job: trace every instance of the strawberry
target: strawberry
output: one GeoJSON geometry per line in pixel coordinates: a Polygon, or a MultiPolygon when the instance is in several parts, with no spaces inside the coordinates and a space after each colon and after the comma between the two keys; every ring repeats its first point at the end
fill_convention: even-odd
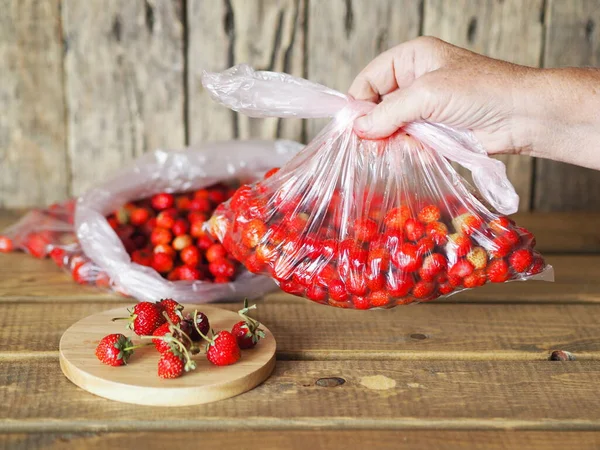
{"type": "Polygon", "coordinates": [[[533,262],[533,255],[531,250],[523,248],[523,249],[516,250],[509,256],[509,262],[511,267],[515,272],[522,273],[527,271],[531,266],[533,262]]]}
{"type": "Polygon", "coordinates": [[[189,222],[185,219],[181,218],[175,220],[171,229],[172,233],[176,236],[179,236],[187,234],[190,228],[189,222]]]}
{"type": "Polygon", "coordinates": [[[261,241],[267,232],[267,228],[263,221],[259,219],[253,219],[245,225],[242,232],[242,241],[247,247],[252,248],[256,247],[261,241]]]}
{"type": "Polygon", "coordinates": [[[348,300],[349,294],[344,283],[338,279],[331,279],[328,284],[329,296],[333,299],[340,302],[348,300]]]}
{"type": "MultiPolygon", "coordinates": [[[[49,255],[56,265],[60,267],[64,267],[66,264],[66,255],[67,257],[66,251],[62,248],[58,247],[54,247],[50,252],[49,255]]],[[[2,251],[1,249],[0,247],[0,251],[2,251]]]]}
{"type": "Polygon", "coordinates": [[[435,283],[428,282],[421,280],[416,283],[413,288],[412,293],[415,298],[420,299],[425,299],[431,296],[435,291],[436,286],[435,283]]]}
{"type": "Polygon", "coordinates": [[[207,250],[214,242],[209,236],[205,234],[205,235],[198,237],[196,241],[196,246],[201,250],[207,250]]]}
{"type": "Polygon", "coordinates": [[[485,270],[481,269],[476,269],[471,274],[464,277],[463,284],[465,288],[472,288],[481,286],[485,284],[487,280],[485,270]]]}
{"type": "Polygon", "coordinates": [[[165,299],[161,299],[157,304],[157,307],[162,311],[166,313],[171,323],[176,324],[180,323],[183,318],[182,312],[184,308],[181,304],[174,300],[169,298],[165,299]]]}
{"type": "Polygon", "coordinates": [[[388,269],[390,256],[388,250],[385,248],[379,247],[381,248],[374,248],[370,249],[368,256],[367,263],[367,267],[374,272],[386,271],[388,269]]]}
{"type": "Polygon", "coordinates": [[[406,221],[410,216],[410,209],[406,206],[402,206],[400,207],[391,209],[386,215],[384,221],[385,224],[388,229],[402,230],[406,221]]]}
{"type": "Polygon", "coordinates": [[[436,245],[440,246],[445,244],[448,238],[448,228],[444,223],[440,222],[432,222],[427,224],[426,230],[426,234],[433,239],[436,245]]]}
{"type": "Polygon", "coordinates": [[[508,265],[504,259],[496,259],[491,261],[488,265],[486,269],[486,274],[489,281],[493,283],[501,283],[507,281],[510,275],[508,265]]]}
{"type": "Polygon", "coordinates": [[[157,227],[168,229],[172,229],[176,221],[177,213],[171,210],[163,210],[157,215],[156,219],[156,223],[157,227]]]}
{"type": "Polygon", "coordinates": [[[421,209],[421,210],[418,214],[418,219],[423,223],[427,224],[438,221],[441,217],[441,213],[440,209],[436,206],[432,205],[428,205],[421,209]]]}
{"type": "Polygon", "coordinates": [[[370,300],[367,297],[354,295],[353,297],[352,295],[352,302],[355,308],[361,310],[365,310],[370,308],[371,306],[370,300]]]}
{"type": "Polygon", "coordinates": [[[208,360],[213,364],[219,366],[224,366],[232,364],[236,362],[240,359],[241,355],[240,349],[237,342],[237,338],[228,331],[221,331],[211,339],[208,345],[206,355],[208,360]]]}
{"type": "Polygon", "coordinates": [[[45,258],[47,248],[50,243],[50,240],[42,234],[32,233],[27,238],[25,244],[25,249],[33,256],[37,258],[45,258]]]}
{"type": "Polygon", "coordinates": [[[496,237],[492,241],[492,248],[490,252],[493,257],[497,258],[501,258],[507,256],[515,246],[519,243],[520,239],[519,235],[512,228],[501,235],[496,237]]]}
{"type": "Polygon", "coordinates": [[[193,197],[195,199],[208,199],[209,197],[209,193],[208,189],[203,188],[195,191],[193,197]]]}
{"type": "Polygon", "coordinates": [[[440,284],[439,284],[438,288],[438,292],[442,295],[447,295],[453,292],[455,288],[449,281],[447,281],[440,284]]]}
{"type": "Polygon", "coordinates": [[[389,293],[394,297],[404,297],[410,292],[414,285],[414,281],[412,275],[403,273],[393,272],[395,273],[388,273],[387,282],[386,286],[389,293]]]}
{"type": "Polygon", "coordinates": [[[172,270],[174,265],[173,257],[166,253],[154,253],[153,255],[151,267],[158,272],[162,274],[166,274],[172,270]]]}
{"type": "Polygon", "coordinates": [[[378,270],[378,268],[374,268],[371,266],[367,266],[366,277],[366,284],[368,288],[372,291],[378,291],[384,289],[385,283],[386,281],[384,272],[378,270]]]}
{"type": "Polygon", "coordinates": [[[180,251],[187,247],[191,246],[193,243],[192,237],[189,235],[185,234],[175,237],[175,238],[172,243],[172,246],[175,250],[180,251]]]}
{"type": "Polygon", "coordinates": [[[167,255],[172,259],[174,259],[177,253],[173,247],[169,244],[160,244],[156,246],[155,246],[153,250],[153,253],[163,253],[167,255]]]}
{"type": "Polygon", "coordinates": [[[172,194],[165,193],[160,193],[151,197],[151,204],[154,209],[159,211],[173,207],[175,200],[172,194]]]}
{"type": "Polygon", "coordinates": [[[532,275],[541,273],[544,270],[545,264],[544,260],[538,252],[534,251],[533,254],[533,262],[531,267],[529,270],[529,274],[533,274],[532,275]]]}
{"type": "Polygon", "coordinates": [[[211,211],[212,207],[209,199],[207,198],[194,198],[190,203],[188,208],[192,211],[197,211],[205,213],[209,213],[211,211]]]}
{"type": "Polygon", "coordinates": [[[504,216],[497,217],[499,218],[494,219],[488,223],[488,227],[496,234],[500,235],[507,231],[511,226],[511,224],[508,218],[504,216]]]}
{"type": "Polygon", "coordinates": [[[205,336],[207,336],[210,330],[210,325],[208,317],[203,313],[195,310],[194,315],[188,313],[185,318],[180,325],[183,331],[190,337],[193,342],[198,342],[203,339],[200,333],[205,336]],[[194,325],[194,316],[196,321],[197,329],[194,325]]]}
{"type": "Polygon", "coordinates": [[[447,265],[446,259],[443,254],[437,253],[433,253],[425,257],[422,267],[419,270],[419,275],[423,280],[428,281],[433,281],[438,274],[446,269],[447,265]]]}
{"type": "Polygon", "coordinates": [[[223,245],[218,243],[214,243],[206,251],[205,255],[206,259],[209,263],[226,257],[227,256],[227,252],[223,245]]]}
{"type": "Polygon", "coordinates": [[[402,270],[406,272],[414,272],[420,267],[421,263],[421,258],[418,253],[417,248],[415,245],[407,243],[401,245],[397,252],[391,253],[392,260],[397,267],[402,270]]]}
{"type": "Polygon", "coordinates": [[[152,215],[151,211],[146,208],[141,207],[137,207],[131,211],[129,218],[130,223],[136,227],[140,227],[148,221],[152,215]]]}
{"type": "Polygon", "coordinates": [[[265,268],[264,262],[260,260],[256,253],[255,253],[248,256],[244,262],[244,264],[247,270],[252,273],[257,274],[261,273],[265,268]]]}
{"type": "Polygon", "coordinates": [[[455,233],[448,236],[448,243],[446,249],[448,255],[448,259],[453,259],[452,256],[455,256],[459,258],[464,256],[468,254],[472,247],[472,242],[468,236],[455,233]]]}
{"type": "Polygon", "coordinates": [[[153,254],[150,250],[144,249],[140,249],[134,251],[131,255],[131,259],[134,263],[150,267],[152,264],[153,258],[153,254]]]}
{"type": "Polygon", "coordinates": [[[184,372],[185,365],[182,357],[177,355],[171,351],[167,351],[162,353],[158,363],[158,376],[163,379],[174,379],[180,377],[184,372]]]}
{"type": "MultiPolygon", "coordinates": [[[[247,349],[252,348],[257,344],[259,340],[265,338],[265,333],[260,327],[260,323],[256,320],[248,316],[249,309],[256,309],[256,304],[249,307],[246,299],[244,302],[244,306],[238,313],[243,319],[243,320],[235,324],[232,329],[231,334],[236,337],[237,343],[240,349],[247,349]]],[[[323,289],[317,286],[317,287],[323,291],[323,298],[319,299],[312,299],[316,301],[321,301],[325,299],[326,293],[323,289]]]]}
{"type": "Polygon", "coordinates": [[[175,208],[181,211],[189,210],[189,208],[191,200],[188,196],[184,195],[180,195],[180,196],[175,197],[175,208]]]}
{"type": "Polygon", "coordinates": [[[222,258],[214,261],[209,264],[209,270],[212,275],[216,277],[220,276],[229,278],[233,276],[235,272],[235,265],[230,259],[226,258],[222,258]]]}
{"type": "Polygon", "coordinates": [[[425,233],[426,229],[424,225],[415,219],[410,218],[405,221],[404,229],[404,233],[407,239],[415,242],[419,240],[425,233]]]}
{"type": "Polygon", "coordinates": [[[358,219],[354,224],[354,231],[356,240],[363,242],[370,242],[376,237],[378,229],[376,222],[370,219],[358,219]]]}
{"type": "Polygon", "coordinates": [[[473,265],[475,269],[484,269],[487,264],[487,253],[484,248],[480,247],[475,247],[470,250],[466,257],[467,260],[473,265]]]}
{"type": "Polygon", "coordinates": [[[200,250],[195,246],[190,246],[184,248],[180,251],[179,256],[183,263],[190,266],[197,266],[200,261],[200,250]]]}
{"type": "Polygon", "coordinates": [[[279,287],[285,292],[294,295],[301,296],[305,292],[305,288],[303,286],[292,280],[280,280],[279,287]]]}
{"type": "Polygon", "coordinates": [[[147,302],[140,302],[135,305],[128,318],[113,318],[112,321],[121,320],[125,319],[129,321],[127,327],[133,330],[138,335],[152,335],[155,329],[157,328],[165,322],[165,318],[161,315],[161,309],[155,303],[147,302]]]}
{"type": "Polygon", "coordinates": [[[178,279],[184,281],[191,281],[200,280],[204,279],[204,275],[202,271],[197,268],[198,267],[187,265],[183,265],[178,268],[179,269],[178,274],[178,279]]]}
{"type": "Polygon", "coordinates": [[[473,273],[474,269],[473,264],[465,259],[461,259],[451,266],[448,272],[449,275],[456,277],[463,278],[473,273]]]}
{"type": "Polygon", "coordinates": [[[275,167],[266,172],[263,178],[263,179],[267,179],[269,178],[279,171],[279,168],[275,167]]]}
{"type": "Polygon", "coordinates": [[[151,243],[155,246],[161,244],[169,244],[172,239],[172,232],[167,229],[159,227],[155,227],[150,236],[151,243]]]}
{"type": "Polygon", "coordinates": [[[373,292],[367,297],[369,302],[371,306],[376,307],[384,307],[389,303],[390,299],[388,292],[381,290],[373,292]]]}
{"type": "MultiPolygon", "coordinates": [[[[165,339],[152,339],[152,342],[155,346],[156,350],[160,353],[164,353],[170,351],[173,347],[169,341],[165,339]]],[[[163,337],[172,337],[171,329],[171,325],[166,322],[156,328],[152,334],[152,336],[163,337]]]]}
{"type": "Polygon", "coordinates": [[[130,357],[133,353],[133,342],[122,334],[111,334],[102,338],[95,350],[96,357],[104,364],[116,367],[125,365],[130,357]]]}
{"type": "Polygon", "coordinates": [[[536,246],[536,239],[534,235],[528,230],[522,227],[516,227],[515,229],[520,236],[520,240],[523,244],[524,245],[528,247],[533,248],[536,246]]]}
{"type": "Polygon", "coordinates": [[[433,239],[429,237],[426,236],[422,238],[417,242],[417,251],[419,255],[426,255],[432,252],[434,252],[433,251],[435,247],[435,243],[433,239]]]}
{"type": "Polygon", "coordinates": [[[461,233],[468,235],[481,228],[483,224],[482,219],[478,216],[474,214],[469,213],[465,213],[452,219],[452,223],[454,227],[456,232],[461,233]]]}

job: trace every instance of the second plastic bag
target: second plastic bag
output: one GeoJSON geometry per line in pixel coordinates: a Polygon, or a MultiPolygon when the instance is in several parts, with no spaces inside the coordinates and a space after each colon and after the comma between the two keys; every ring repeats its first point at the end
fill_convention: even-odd
{"type": "Polygon", "coordinates": [[[334,306],[364,309],[431,300],[490,282],[497,283],[534,278],[552,280],[552,269],[535,249],[535,236],[503,215],[517,211],[518,199],[501,162],[489,158],[469,132],[452,130],[438,124],[414,123],[389,138],[374,141],[361,139],[351,130],[354,119],[373,108],[374,104],[354,101],[330,89],[289,75],[254,71],[247,66],[237,66],[225,72],[204,74],[204,85],[215,99],[233,109],[255,117],[334,117],[333,121],[294,158],[265,180],[239,188],[232,199],[219,207],[211,220],[211,229],[233,256],[242,261],[250,272],[271,275],[284,291],[334,306]],[[482,197],[451,167],[450,159],[470,169],[482,197]]]}

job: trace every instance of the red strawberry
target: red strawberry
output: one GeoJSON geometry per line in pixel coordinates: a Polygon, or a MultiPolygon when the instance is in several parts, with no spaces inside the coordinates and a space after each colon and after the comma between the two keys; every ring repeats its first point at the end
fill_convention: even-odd
{"type": "Polygon", "coordinates": [[[167,298],[168,299],[163,299],[158,302],[157,305],[160,310],[166,312],[169,319],[173,324],[178,324],[183,318],[182,312],[184,308],[183,306],[173,299],[167,298]]]}
{"type": "Polygon", "coordinates": [[[268,244],[261,244],[256,247],[255,251],[255,255],[259,262],[263,264],[274,263],[277,258],[278,253],[274,247],[268,244]]]}
{"type": "Polygon", "coordinates": [[[154,246],[161,244],[169,244],[172,239],[172,234],[169,230],[160,227],[156,227],[152,232],[150,238],[151,241],[154,246]]]}
{"type": "Polygon", "coordinates": [[[227,256],[227,252],[222,244],[217,243],[210,246],[206,251],[205,256],[208,262],[212,262],[226,257],[227,256]]]}
{"type": "Polygon", "coordinates": [[[220,189],[210,189],[208,199],[213,205],[217,205],[227,200],[227,194],[224,190],[220,189]]]}
{"type": "Polygon", "coordinates": [[[388,292],[382,290],[376,291],[369,294],[368,299],[371,306],[376,307],[384,307],[389,303],[390,299],[388,292]]]}
{"type": "Polygon", "coordinates": [[[516,230],[520,236],[520,241],[526,246],[532,248],[536,246],[536,240],[534,235],[528,230],[522,227],[516,227],[516,230]]]}
{"type": "Polygon", "coordinates": [[[178,275],[178,279],[184,281],[191,281],[200,280],[204,279],[204,275],[202,271],[197,268],[198,267],[188,265],[184,265],[179,267],[178,275]]]}
{"type": "Polygon", "coordinates": [[[429,237],[426,236],[422,238],[417,242],[417,251],[419,255],[426,255],[432,252],[434,252],[433,251],[435,247],[435,243],[433,239],[429,237]]]}
{"type": "Polygon", "coordinates": [[[509,261],[510,265],[515,272],[522,273],[527,271],[531,266],[533,262],[533,255],[531,250],[523,248],[523,249],[516,250],[509,256],[509,261]]]}
{"type": "Polygon", "coordinates": [[[454,233],[448,236],[448,240],[447,251],[449,259],[453,259],[452,256],[453,255],[459,258],[468,254],[472,247],[472,243],[470,238],[468,236],[454,233]]]}
{"type": "MultiPolygon", "coordinates": [[[[152,341],[155,346],[156,350],[160,353],[164,353],[172,350],[173,347],[170,342],[164,339],[152,339],[152,341]]],[[[166,322],[160,326],[153,331],[152,336],[163,337],[172,337],[171,329],[171,325],[166,322]]]]}
{"type": "Polygon", "coordinates": [[[190,203],[188,208],[192,211],[197,211],[201,212],[208,213],[211,211],[212,207],[209,199],[207,198],[194,198],[190,203]]]}
{"type": "Polygon", "coordinates": [[[501,283],[507,281],[510,275],[508,265],[504,259],[496,259],[491,261],[488,265],[486,269],[486,273],[488,278],[490,282],[497,283],[501,283]]]}
{"type": "Polygon", "coordinates": [[[456,232],[463,233],[469,235],[482,227],[483,223],[482,219],[478,216],[474,214],[470,213],[466,213],[452,219],[452,223],[456,231],[456,232]]]}
{"type": "Polygon", "coordinates": [[[174,265],[173,257],[166,253],[154,253],[153,256],[151,267],[158,272],[162,274],[166,274],[172,270],[174,265]]]}
{"type": "Polygon", "coordinates": [[[273,175],[279,171],[279,168],[275,167],[266,172],[263,178],[263,179],[267,179],[271,177],[273,175]]]}
{"type": "Polygon", "coordinates": [[[185,366],[183,359],[179,356],[170,351],[162,353],[158,363],[158,376],[163,379],[174,379],[179,377],[183,374],[185,366]]]}
{"type": "Polygon", "coordinates": [[[438,274],[446,269],[447,265],[446,258],[442,254],[438,253],[433,253],[424,258],[422,267],[419,270],[419,275],[423,280],[428,281],[433,281],[438,274]]]}
{"type": "Polygon", "coordinates": [[[461,259],[454,264],[449,270],[448,274],[456,277],[463,278],[471,274],[474,270],[474,266],[467,260],[461,259]]]}
{"type": "Polygon", "coordinates": [[[302,296],[305,290],[304,287],[293,280],[280,280],[279,287],[285,292],[293,295],[302,296]]]}
{"type": "Polygon", "coordinates": [[[504,216],[501,216],[493,220],[488,223],[488,227],[495,233],[499,235],[503,234],[506,231],[511,227],[511,223],[508,218],[504,216]]]}
{"type": "Polygon", "coordinates": [[[130,356],[133,354],[133,342],[122,334],[111,334],[102,338],[95,351],[96,357],[104,364],[115,367],[125,365],[130,356]]]}
{"type": "Polygon", "coordinates": [[[130,314],[129,318],[114,318],[113,321],[125,319],[130,320],[127,327],[131,329],[138,335],[152,335],[155,329],[157,328],[165,322],[165,318],[161,315],[161,310],[155,303],[147,302],[141,302],[136,304],[130,314]]]}
{"type": "Polygon", "coordinates": [[[355,308],[361,310],[369,309],[371,306],[370,301],[367,297],[363,296],[358,296],[354,295],[352,298],[352,302],[355,308]]]}
{"type": "Polygon", "coordinates": [[[233,326],[231,333],[236,337],[237,343],[240,349],[247,349],[252,348],[257,344],[259,340],[265,338],[265,333],[260,327],[260,323],[247,315],[250,309],[255,309],[256,305],[249,307],[246,299],[243,307],[238,313],[244,319],[233,326]]]}
{"type": "Polygon", "coordinates": [[[442,295],[447,295],[454,291],[455,287],[448,281],[445,282],[438,285],[438,292],[442,295]]]}
{"type": "Polygon", "coordinates": [[[235,192],[230,201],[230,206],[233,211],[237,211],[245,208],[248,202],[252,195],[252,188],[247,185],[243,185],[235,192]]]}
{"type": "Polygon", "coordinates": [[[424,223],[430,223],[438,221],[441,216],[441,211],[437,206],[431,205],[426,206],[419,212],[418,217],[419,220],[424,223]]]}
{"type": "Polygon", "coordinates": [[[150,267],[152,264],[153,258],[153,254],[150,250],[144,249],[140,249],[134,251],[131,255],[131,259],[134,263],[150,267]]]}
{"type": "Polygon", "coordinates": [[[337,279],[333,279],[329,281],[328,286],[329,294],[331,298],[337,301],[345,301],[349,299],[349,294],[344,283],[337,279]]]}
{"type": "Polygon", "coordinates": [[[241,355],[240,349],[238,345],[236,337],[228,331],[221,331],[214,337],[208,345],[206,356],[209,361],[215,365],[220,366],[224,366],[232,364],[236,362],[240,359],[241,355]]]}
{"type": "Polygon", "coordinates": [[[389,293],[394,297],[404,297],[410,292],[414,285],[414,281],[412,275],[403,273],[399,273],[388,273],[387,282],[386,286],[389,293]]]}
{"type": "Polygon", "coordinates": [[[375,238],[377,234],[377,226],[376,222],[370,219],[359,219],[353,224],[355,236],[356,240],[364,242],[369,242],[375,238]]]}
{"type": "Polygon", "coordinates": [[[168,229],[171,229],[175,223],[176,219],[176,213],[170,210],[164,210],[159,213],[156,218],[156,223],[157,227],[168,229]]]}
{"type": "Polygon", "coordinates": [[[176,255],[176,251],[175,250],[171,245],[167,244],[160,244],[156,246],[155,246],[153,250],[153,253],[163,253],[167,255],[172,259],[174,259],[176,255]]]}
{"type": "Polygon", "coordinates": [[[448,228],[444,223],[440,222],[432,222],[427,225],[426,230],[426,234],[431,237],[438,246],[445,244],[448,238],[448,228]]]}
{"type": "Polygon", "coordinates": [[[406,221],[410,216],[410,209],[406,206],[402,206],[400,207],[391,209],[386,215],[384,221],[385,224],[388,229],[402,230],[406,221]]]}
{"type": "Polygon", "coordinates": [[[209,270],[212,275],[216,277],[221,276],[230,278],[234,275],[235,271],[235,265],[232,261],[227,258],[223,258],[214,261],[209,264],[209,270]]]}
{"type": "Polygon", "coordinates": [[[265,264],[260,260],[256,254],[252,254],[248,256],[244,262],[244,264],[247,270],[252,273],[258,274],[262,272],[265,268],[265,264]]]}
{"type": "Polygon", "coordinates": [[[367,266],[366,277],[366,283],[368,288],[372,291],[378,291],[383,289],[385,285],[385,273],[381,271],[377,268],[373,268],[372,266],[367,266]]]}
{"type": "Polygon", "coordinates": [[[416,245],[406,243],[401,245],[397,252],[392,253],[392,260],[397,267],[402,270],[406,272],[414,272],[420,267],[421,263],[421,258],[418,253],[416,245]]]}
{"type": "Polygon", "coordinates": [[[481,269],[477,269],[470,274],[464,277],[463,284],[465,288],[472,288],[481,286],[485,284],[487,280],[485,270],[481,269]]]}
{"type": "Polygon", "coordinates": [[[390,256],[388,250],[385,248],[372,248],[369,252],[367,262],[367,266],[371,271],[376,272],[382,272],[387,270],[389,266],[389,262],[390,256]]]}
{"type": "Polygon", "coordinates": [[[544,270],[545,264],[544,260],[538,252],[534,251],[533,254],[533,262],[531,268],[529,269],[529,273],[533,275],[534,274],[538,274],[542,272],[544,270]]]}
{"type": "Polygon", "coordinates": [[[189,210],[189,208],[191,200],[188,196],[184,195],[180,195],[175,198],[175,208],[181,211],[184,210],[189,210]]]}
{"type": "Polygon", "coordinates": [[[424,281],[422,280],[417,282],[413,288],[412,293],[415,298],[420,299],[424,299],[431,296],[435,291],[435,283],[424,281]]]}
{"type": "MultiPolygon", "coordinates": [[[[50,252],[49,255],[55,263],[56,265],[60,267],[64,267],[66,263],[65,258],[66,260],[66,251],[62,248],[58,247],[54,247],[50,252]]],[[[1,249],[0,247],[0,251],[2,251],[1,249]]]]}
{"type": "Polygon", "coordinates": [[[41,234],[33,233],[28,236],[28,237],[25,243],[25,249],[33,256],[37,258],[45,258],[47,248],[50,243],[49,239],[41,234]]]}
{"type": "Polygon", "coordinates": [[[138,227],[146,223],[150,218],[152,214],[147,208],[136,208],[131,211],[129,219],[131,224],[138,227]]]}
{"type": "Polygon", "coordinates": [[[245,225],[242,232],[242,241],[247,247],[252,248],[256,247],[261,241],[267,232],[267,228],[263,221],[259,219],[253,219],[245,225]]]}
{"type": "Polygon", "coordinates": [[[189,222],[185,219],[180,218],[180,219],[175,220],[171,230],[172,232],[175,236],[179,236],[187,234],[190,228],[189,222]]]}
{"type": "Polygon", "coordinates": [[[482,269],[486,268],[488,255],[484,248],[480,247],[475,247],[467,254],[466,259],[473,265],[475,269],[482,269]]]}
{"type": "Polygon", "coordinates": [[[175,201],[173,195],[166,193],[160,193],[152,196],[151,201],[152,206],[155,210],[159,210],[159,211],[173,207],[175,201]]]}
{"type": "Polygon", "coordinates": [[[193,198],[196,199],[208,199],[209,197],[209,192],[208,190],[203,188],[204,189],[199,189],[194,192],[193,198]]]}
{"type": "Polygon", "coordinates": [[[195,246],[189,246],[181,250],[179,255],[184,264],[191,266],[197,266],[200,261],[200,250],[195,246]]]}
{"type": "Polygon", "coordinates": [[[308,287],[305,293],[306,297],[314,301],[319,302],[323,302],[327,297],[327,291],[321,286],[315,283],[308,287]]]}
{"type": "Polygon", "coordinates": [[[410,218],[405,221],[404,229],[404,233],[407,239],[411,241],[418,241],[424,234],[426,229],[424,225],[415,219],[410,218]]]}

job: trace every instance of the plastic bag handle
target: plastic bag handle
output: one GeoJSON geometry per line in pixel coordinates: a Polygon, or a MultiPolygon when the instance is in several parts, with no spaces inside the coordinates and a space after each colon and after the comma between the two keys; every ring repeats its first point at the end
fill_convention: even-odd
{"type": "MultiPolygon", "coordinates": [[[[246,64],[241,64],[219,73],[203,72],[202,82],[205,89],[214,100],[232,109],[251,117],[308,118],[322,118],[336,116],[342,112],[351,110],[352,114],[343,114],[344,119],[350,121],[372,109],[376,104],[351,99],[342,93],[310,81],[282,73],[263,71],[256,71],[246,64]]],[[[420,122],[407,125],[404,129],[419,141],[435,150],[448,159],[456,162],[472,172],[474,183],[487,201],[498,211],[504,214],[512,214],[518,210],[519,198],[513,186],[507,178],[505,165],[500,161],[490,158],[471,131],[452,129],[440,124],[420,122]]]]}

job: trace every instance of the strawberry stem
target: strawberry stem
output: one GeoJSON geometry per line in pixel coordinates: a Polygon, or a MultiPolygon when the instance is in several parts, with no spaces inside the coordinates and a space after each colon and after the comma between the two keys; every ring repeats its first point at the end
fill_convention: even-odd
{"type": "Polygon", "coordinates": [[[143,343],[145,344],[140,344],[129,347],[124,348],[121,350],[125,351],[128,351],[136,349],[153,345],[153,343],[143,343]]]}

